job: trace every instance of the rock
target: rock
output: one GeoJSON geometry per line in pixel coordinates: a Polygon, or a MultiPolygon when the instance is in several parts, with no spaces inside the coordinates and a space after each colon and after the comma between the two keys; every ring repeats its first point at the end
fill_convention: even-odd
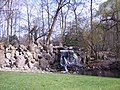
{"type": "Polygon", "coordinates": [[[22,51],[26,51],[27,49],[27,47],[21,44],[20,46],[19,44],[19,49],[22,51]]]}
{"type": "Polygon", "coordinates": [[[33,43],[31,43],[28,47],[28,49],[32,54],[36,51],[37,45],[33,43]]]}
{"type": "Polygon", "coordinates": [[[0,43],[0,50],[4,50],[4,43],[0,43]]]}
{"type": "Polygon", "coordinates": [[[27,51],[26,53],[27,57],[26,55],[28,61],[35,62],[35,59],[33,59],[33,54],[29,51],[27,51]]]}
{"type": "Polygon", "coordinates": [[[47,60],[43,57],[44,58],[42,58],[39,60],[39,64],[42,70],[46,70],[46,68],[49,68],[49,64],[47,60]]]}
{"type": "Polygon", "coordinates": [[[11,57],[14,57],[16,53],[16,49],[12,49],[11,52],[11,57]]]}
{"type": "Polygon", "coordinates": [[[45,59],[47,60],[51,60],[52,58],[50,54],[45,52],[42,53],[42,54],[45,59]]]}
{"type": "Polygon", "coordinates": [[[9,59],[5,58],[4,61],[4,67],[10,67],[10,63],[9,59]]]}
{"type": "Polygon", "coordinates": [[[29,68],[32,69],[33,69],[34,63],[33,64],[30,60],[28,63],[29,68]]]}
{"type": "Polygon", "coordinates": [[[108,53],[104,51],[99,51],[101,52],[97,52],[98,59],[103,60],[107,60],[108,58],[108,53]]]}
{"type": "Polygon", "coordinates": [[[18,52],[20,51],[16,51],[15,54],[16,57],[18,57],[20,53],[18,52]]]}
{"type": "Polygon", "coordinates": [[[5,58],[4,51],[2,50],[0,50],[0,67],[2,67],[4,63],[5,58]]]}
{"type": "Polygon", "coordinates": [[[11,57],[9,61],[10,61],[10,67],[13,68],[16,63],[16,59],[13,57],[11,57]]]}
{"type": "Polygon", "coordinates": [[[35,62],[33,67],[36,67],[37,69],[41,69],[40,64],[39,66],[39,62],[35,62]]]}
{"type": "Polygon", "coordinates": [[[32,53],[29,51],[27,51],[26,54],[27,56],[32,58],[32,53]]]}
{"type": "Polygon", "coordinates": [[[9,47],[8,45],[9,50],[14,50],[16,48],[10,44],[9,47]]]}
{"type": "Polygon", "coordinates": [[[26,60],[23,55],[19,55],[16,60],[16,66],[19,68],[23,68],[25,65],[26,60]]]}
{"type": "Polygon", "coordinates": [[[7,52],[5,56],[6,56],[6,58],[10,60],[12,55],[11,55],[10,51],[9,53],[7,52]]]}
{"type": "Polygon", "coordinates": [[[50,69],[53,64],[55,56],[53,53],[53,49],[52,48],[53,46],[51,45],[49,50],[51,50],[47,53],[48,52],[44,51],[42,46],[39,46],[39,44],[33,44],[29,45],[29,48],[27,48],[27,47],[23,45],[19,45],[19,46],[16,50],[14,46],[10,45],[8,45],[10,46],[6,48],[6,53],[5,51],[6,58],[2,61],[4,61],[4,66],[17,69],[22,69],[24,68],[26,70],[43,70],[48,71],[52,70],[50,69]],[[17,67],[14,67],[15,66],[17,67]]]}
{"type": "Polygon", "coordinates": [[[50,44],[48,50],[50,51],[48,51],[51,55],[53,52],[53,46],[54,45],[50,44]]]}
{"type": "Polygon", "coordinates": [[[42,57],[42,53],[40,47],[36,47],[35,50],[35,52],[33,54],[33,58],[37,60],[40,58],[38,57],[42,57]]]}
{"type": "Polygon", "coordinates": [[[27,64],[25,65],[24,66],[25,71],[26,70],[30,69],[29,68],[27,64]]]}
{"type": "Polygon", "coordinates": [[[33,59],[38,60],[38,54],[34,52],[33,55],[33,59]]]}
{"type": "Polygon", "coordinates": [[[37,53],[41,53],[42,51],[41,47],[37,46],[39,47],[35,47],[35,52],[37,53]]]}

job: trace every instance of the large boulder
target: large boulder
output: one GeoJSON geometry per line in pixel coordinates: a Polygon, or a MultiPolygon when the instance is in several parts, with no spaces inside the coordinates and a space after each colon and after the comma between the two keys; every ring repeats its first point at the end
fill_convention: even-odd
{"type": "Polygon", "coordinates": [[[15,57],[18,57],[20,53],[21,52],[17,51],[15,53],[15,57]]]}
{"type": "Polygon", "coordinates": [[[16,62],[16,66],[19,68],[23,68],[25,66],[26,58],[25,60],[24,55],[19,55],[18,57],[17,55],[16,62]]]}
{"type": "Polygon", "coordinates": [[[34,53],[37,46],[36,44],[32,43],[28,46],[28,50],[32,53],[34,53]]]}
{"type": "Polygon", "coordinates": [[[28,61],[35,62],[35,58],[34,60],[33,55],[30,51],[27,51],[25,57],[26,57],[28,61]]]}
{"type": "Polygon", "coordinates": [[[98,59],[103,60],[107,60],[108,58],[108,52],[104,51],[99,51],[101,52],[97,52],[97,55],[98,59]]]}
{"type": "Polygon", "coordinates": [[[4,50],[4,43],[0,43],[0,50],[4,50]]]}
{"type": "Polygon", "coordinates": [[[39,61],[39,65],[42,70],[48,70],[49,66],[49,64],[47,60],[43,57],[43,59],[42,57],[39,61]]]}
{"type": "Polygon", "coordinates": [[[9,50],[14,50],[16,48],[10,44],[9,47],[8,45],[9,50]]]}
{"type": "Polygon", "coordinates": [[[39,62],[35,62],[33,66],[34,67],[38,68],[36,69],[41,69],[40,64],[39,66],[39,62]]]}
{"type": "Polygon", "coordinates": [[[6,67],[10,67],[10,63],[9,59],[5,58],[4,61],[3,65],[1,66],[6,67]]]}
{"type": "Polygon", "coordinates": [[[39,57],[43,57],[42,56],[41,48],[39,47],[35,47],[35,51],[33,53],[33,58],[38,61],[39,57]]]}
{"type": "Polygon", "coordinates": [[[29,61],[28,64],[29,68],[32,69],[33,69],[34,65],[34,62],[29,61]]]}
{"type": "Polygon", "coordinates": [[[10,45],[5,49],[5,54],[6,58],[10,60],[12,56],[13,57],[14,57],[16,52],[16,48],[14,46],[10,45]]]}
{"type": "Polygon", "coordinates": [[[10,52],[7,52],[5,55],[6,58],[10,60],[12,56],[10,52]]]}
{"type": "Polygon", "coordinates": [[[52,60],[52,56],[48,53],[47,54],[44,50],[44,52],[42,52],[42,55],[46,60],[51,61],[52,60]]]}
{"type": "Polygon", "coordinates": [[[23,51],[24,49],[24,51],[28,49],[27,48],[25,45],[21,44],[20,46],[19,44],[19,48],[23,51]]]}
{"type": "Polygon", "coordinates": [[[2,50],[0,50],[0,67],[2,67],[4,63],[5,58],[4,51],[2,50]]]}

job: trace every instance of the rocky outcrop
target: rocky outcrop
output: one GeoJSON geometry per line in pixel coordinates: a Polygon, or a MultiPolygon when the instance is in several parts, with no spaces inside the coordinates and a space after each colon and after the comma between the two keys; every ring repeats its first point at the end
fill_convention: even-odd
{"type": "Polygon", "coordinates": [[[0,67],[3,67],[5,62],[5,58],[4,51],[2,50],[0,50],[0,67]]]}
{"type": "Polygon", "coordinates": [[[12,68],[21,69],[25,69],[25,70],[27,69],[34,70],[32,69],[37,70],[35,69],[40,70],[49,70],[50,68],[50,62],[52,62],[52,54],[51,56],[48,52],[47,54],[46,51],[44,51],[42,47],[35,44],[31,44],[33,45],[30,45],[27,47],[23,45],[19,45],[19,47],[15,47],[11,45],[9,45],[9,46],[4,49],[6,50],[0,50],[0,67],[4,68],[5,67],[11,68],[12,70],[12,68]]]}
{"type": "MultiPolygon", "coordinates": [[[[60,65],[61,57],[62,54],[61,54],[60,50],[64,50],[64,48],[62,47],[54,47],[54,50],[52,45],[51,45],[49,50],[48,51],[44,50],[44,48],[40,45],[33,43],[28,46],[20,45],[18,46],[20,47],[15,47],[11,45],[10,45],[4,49],[1,49],[0,52],[0,67],[3,68],[7,68],[5,67],[12,69],[29,70],[35,70],[56,71],[61,71],[65,70],[61,64],[60,65]]],[[[87,53],[83,51],[79,51],[78,49],[77,55],[73,53],[73,55],[71,56],[75,56],[70,58],[71,55],[67,55],[70,57],[65,57],[65,60],[71,60],[69,62],[65,63],[68,64],[67,67],[69,71],[80,71],[78,70],[82,67],[90,69],[109,69],[115,69],[117,65],[118,66],[119,66],[118,63],[119,62],[111,64],[111,61],[107,59],[113,58],[113,53],[111,58],[110,56],[112,55],[110,53],[108,58],[108,56],[106,52],[98,52],[98,60],[91,59],[88,55],[87,57],[87,53]],[[74,59],[74,64],[73,62],[74,59]]],[[[119,68],[120,67],[116,68],[119,69],[119,68]]],[[[65,49],[67,52],[66,48],[65,49]]]]}

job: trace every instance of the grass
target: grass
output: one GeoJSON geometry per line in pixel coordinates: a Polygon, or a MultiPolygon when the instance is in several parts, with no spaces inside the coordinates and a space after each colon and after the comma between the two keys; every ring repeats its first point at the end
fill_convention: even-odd
{"type": "Polygon", "coordinates": [[[34,73],[26,73],[10,72],[0,72],[0,90],[120,90],[120,79],[118,78],[107,78],[103,77],[87,76],[78,75],[62,74],[50,74],[34,73]]]}

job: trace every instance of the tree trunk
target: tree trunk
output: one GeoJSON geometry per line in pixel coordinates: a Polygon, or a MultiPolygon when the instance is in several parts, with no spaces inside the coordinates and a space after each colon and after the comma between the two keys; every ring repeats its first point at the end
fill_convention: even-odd
{"type": "Polygon", "coordinates": [[[13,30],[12,32],[13,22],[13,13],[12,8],[13,0],[9,0],[11,1],[10,4],[10,22],[11,20],[10,24],[11,22],[10,26],[11,24],[10,29],[10,34],[12,37],[13,30]]]}
{"type": "Polygon", "coordinates": [[[93,24],[92,23],[93,17],[92,13],[93,15],[92,10],[92,0],[91,1],[90,9],[91,13],[91,28],[90,33],[90,37],[91,41],[90,39],[91,43],[91,48],[90,46],[91,50],[90,48],[91,52],[90,50],[90,56],[93,56],[94,55],[94,51],[93,46],[94,48],[93,41],[93,24]]]}
{"type": "Polygon", "coordinates": [[[61,36],[61,44],[62,44],[64,37],[63,38],[64,28],[64,16],[61,8],[61,19],[60,24],[61,36]]]}
{"type": "MultiPolygon", "coordinates": [[[[119,39],[119,22],[117,21],[116,29],[116,59],[119,59],[120,58],[120,54],[119,56],[120,52],[119,39]]],[[[118,20],[119,20],[118,5],[118,0],[116,0],[116,12],[117,10],[116,16],[117,20],[118,20]]]]}
{"type": "MultiPolygon", "coordinates": [[[[44,34],[45,31],[44,26],[44,14],[43,13],[44,13],[43,9],[44,5],[43,4],[43,0],[42,0],[42,33],[44,34]]],[[[43,43],[45,43],[45,37],[43,37],[43,43]]]]}
{"type": "Polygon", "coordinates": [[[29,11],[28,2],[27,5],[27,17],[28,29],[28,36],[29,44],[31,40],[30,27],[30,18],[29,11]]]}
{"type": "Polygon", "coordinates": [[[60,9],[58,5],[58,7],[56,13],[53,19],[53,21],[48,33],[46,41],[46,44],[49,45],[50,44],[49,40],[50,42],[50,38],[54,28],[58,15],[61,8],[60,9]]]}
{"type": "Polygon", "coordinates": [[[7,44],[9,44],[9,28],[10,20],[9,22],[10,15],[9,11],[10,5],[9,7],[10,1],[8,0],[7,9],[8,9],[7,16],[7,44]]]}
{"type": "Polygon", "coordinates": [[[46,43],[48,47],[50,43],[50,38],[52,34],[56,21],[60,11],[62,8],[63,7],[71,1],[69,0],[70,1],[65,3],[66,0],[58,0],[60,1],[56,0],[58,4],[58,5],[55,15],[53,19],[53,21],[49,30],[48,33],[46,40],[46,43]]]}

